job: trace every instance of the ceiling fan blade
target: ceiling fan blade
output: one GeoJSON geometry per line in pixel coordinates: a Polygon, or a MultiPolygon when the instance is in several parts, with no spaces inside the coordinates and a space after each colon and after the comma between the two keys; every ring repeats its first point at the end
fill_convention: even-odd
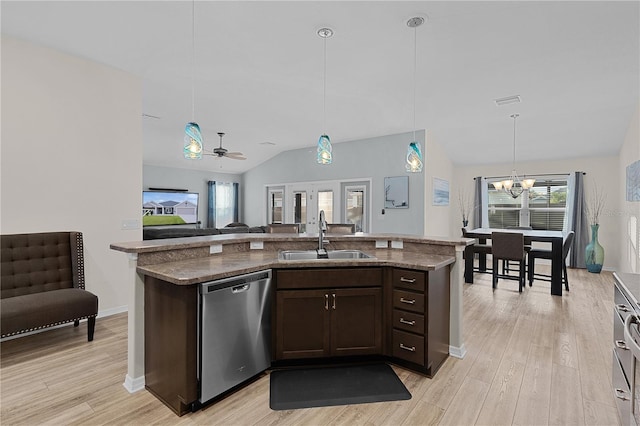
{"type": "Polygon", "coordinates": [[[242,160],[246,160],[246,156],[245,158],[242,153],[236,152],[232,152],[234,153],[227,153],[225,156],[231,159],[242,160]]]}

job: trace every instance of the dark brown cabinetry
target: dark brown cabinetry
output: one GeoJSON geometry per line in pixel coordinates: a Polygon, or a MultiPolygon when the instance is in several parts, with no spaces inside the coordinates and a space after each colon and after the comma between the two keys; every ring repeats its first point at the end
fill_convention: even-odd
{"type": "Polygon", "coordinates": [[[275,356],[278,360],[340,356],[381,354],[382,347],[382,273],[380,268],[365,268],[361,269],[348,268],[344,269],[328,269],[282,270],[276,271],[276,320],[275,356]]]}
{"type": "Polygon", "coordinates": [[[394,268],[391,273],[390,294],[387,308],[390,312],[389,316],[390,346],[387,351],[397,363],[432,376],[449,354],[449,293],[449,267],[433,271],[425,272],[398,268],[394,268]]]}
{"type": "Polygon", "coordinates": [[[198,399],[197,366],[197,333],[198,295],[196,286],[178,286],[146,275],[144,296],[145,308],[144,314],[145,326],[145,387],[153,394],[179,415],[190,411],[192,403],[198,399]]]}

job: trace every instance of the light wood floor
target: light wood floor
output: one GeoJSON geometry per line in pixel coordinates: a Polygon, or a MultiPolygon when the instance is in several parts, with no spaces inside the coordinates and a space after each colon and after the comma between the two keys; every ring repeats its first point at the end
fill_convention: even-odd
{"type": "Polygon", "coordinates": [[[583,270],[569,270],[571,291],[563,297],[550,296],[548,282],[537,281],[520,295],[515,281],[500,281],[496,291],[491,290],[490,275],[476,275],[476,285],[464,285],[464,334],[468,352],[464,359],[449,358],[433,380],[393,367],[414,397],[407,401],[272,412],[269,407],[269,380],[267,375],[240,391],[205,409],[179,418],[146,391],[129,394],[122,385],[126,373],[127,327],[126,313],[97,319],[94,342],[86,343],[86,323],[77,328],[66,327],[2,343],[0,377],[1,425],[71,424],[79,425],[120,424],[199,424],[244,425],[255,424],[324,425],[328,424],[445,425],[495,425],[506,424],[539,425],[619,425],[611,384],[613,280],[610,273],[590,274],[583,270]]]}

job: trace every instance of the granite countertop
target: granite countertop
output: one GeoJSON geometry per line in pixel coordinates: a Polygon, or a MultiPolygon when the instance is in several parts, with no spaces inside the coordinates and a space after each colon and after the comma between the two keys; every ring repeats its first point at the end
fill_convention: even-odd
{"type": "MultiPolygon", "coordinates": [[[[161,251],[209,246],[213,244],[228,244],[249,243],[254,241],[275,242],[286,242],[317,241],[318,234],[277,234],[255,233],[241,233],[237,234],[230,234],[164,239],[115,243],[109,245],[111,249],[127,253],[149,253],[161,251]]],[[[430,244],[446,246],[466,246],[473,243],[474,239],[460,238],[434,237],[400,234],[373,234],[358,233],[354,234],[326,234],[333,241],[341,242],[356,241],[374,241],[379,240],[412,242],[424,244],[430,244]]]]}
{"type": "Polygon", "coordinates": [[[179,285],[190,285],[262,270],[275,268],[346,267],[388,266],[406,268],[426,271],[439,269],[455,262],[455,256],[414,253],[391,249],[365,251],[376,258],[349,260],[345,259],[335,260],[328,260],[282,261],[278,260],[278,253],[274,251],[253,250],[248,252],[218,254],[211,256],[136,267],[139,273],[179,285]]]}

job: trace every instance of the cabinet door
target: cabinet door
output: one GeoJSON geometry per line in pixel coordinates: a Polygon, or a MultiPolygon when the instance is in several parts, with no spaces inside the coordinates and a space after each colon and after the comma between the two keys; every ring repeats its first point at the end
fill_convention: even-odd
{"type": "Polygon", "coordinates": [[[298,290],[284,291],[276,291],[276,359],[309,358],[330,356],[330,317],[329,292],[325,290],[298,290]]]}
{"type": "Polygon", "coordinates": [[[339,289],[331,290],[329,295],[330,301],[331,323],[331,354],[337,356],[378,354],[382,352],[382,317],[381,288],[355,288],[353,289],[339,289]]]}

